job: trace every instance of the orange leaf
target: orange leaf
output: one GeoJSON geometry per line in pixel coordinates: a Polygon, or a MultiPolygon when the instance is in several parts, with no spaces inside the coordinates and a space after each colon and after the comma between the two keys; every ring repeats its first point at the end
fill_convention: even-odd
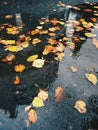
{"type": "Polygon", "coordinates": [[[45,47],[43,53],[43,55],[46,55],[53,51],[54,47],[50,45],[46,46],[45,47]]]}
{"type": "Polygon", "coordinates": [[[51,22],[54,26],[58,24],[59,21],[55,18],[54,18],[50,20],[50,24],[51,22]]]}
{"type": "Polygon", "coordinates": [[[37,44],[41,42],[41,40],[37,38],[33,39],[32,43],[33,45],[37,44]]]}
{"type": "Polygon", "coordinates": [[[7,60],[8,59],[4,58],[0,61],[5,62],[7,62],[7,60]]]}
{"type": "Polygon", "coordinates": [[[50,43],[52,45],[57,44],[57,40],[55,39],[50,38],[49,40],[48,38],[48,43],[50,43]]]}
{"type": "Polygon", "coordinates": [[[61,87],[57,87],[55,91],[55,97],[57,102],[61,102],[63,99],[63,88],[61,87]]]}
{"type": "Polygon", "coordinates": [[[98,47],[98,40],[95,38],[94,37],[92,42],[96,47],[97,49],[98,47]]]}
{"type": "Polygon", "coordinates": [[[33,123],[33,124],[36,123],[38,116],[37,118],[37,114],[35,110],[33,109],[31,109],[28,114],[28,117],[29,121],[33,123]]]}
{"type": "Polygon", "coordinates": [[[19,64],[20,65],[16,65],[15,64],[14,69],[16,72],[20,72],[20,73],[24,71],[25,69],[25,65],[19,64]]]}
{"type": "Polygon", "coordinates": [[[20,79],[19,78],[17,74],[13,83],[14,85],[18,85],[20,83],[20,79]]]}

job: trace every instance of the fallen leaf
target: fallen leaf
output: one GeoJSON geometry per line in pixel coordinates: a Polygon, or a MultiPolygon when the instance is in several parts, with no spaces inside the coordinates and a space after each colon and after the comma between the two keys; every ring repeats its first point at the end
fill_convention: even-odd
{"type": "Polygon", "coordinates": [[[39,33],[39,31],[40,30],[36,29],[30,32],[32,33],[30,34],[35,35],[39,33]]]}
{"type": "Polygon", "coordinates": [[[76,101],[74,108],[76,109],[81,113],[86,113],[87,109],[86,108],[86,103],[83,101],[80,100],[76,101]]]}
{"type": "Polygon", "coordinates": [[[97,83],[97,77],[93,74],[85,74],[86,78],[93,84],[96,85],[97,83]]]}
{"type": "Polygon", "coordinates": [[[4,5],[8,5],[9,3],[6,1],[3,2],[4,5]]]}
{"type": "Polygon", "coordinates": [[[33,38],[32,44],[35,45],[41,42],[41,40],[37,38],[35,38],[34,40],[33,38]]]}
{"type": "Polygon", "coordinates": [[[97,49],[98,47],[98,40],[95,38],[94,37],[92,42],[96,47],[97,49]]]}
{"type": "Polygon", "coordinates": [[[5,17],[6,19],[10,19],[14,16],[12,15],[6,15],[5,17]]]}
{"type": "Polygon", "coordinates": [[[32,103],[33,106],[38,108],[44,106],[44,104],[43,100],[39,97],[35,97],[32,103]]]}
{"type": "Polygon", "coordinates": [[[38,68],[42,68],[45,62],[45,60],[43,59],[35,59],[33,63],[32,62],[32,66],[38,68]]]}
{"type": "Polygon", "coordinates": [[[57,87],[55,90],[55,97],[57,102],[61,102],[63,99],[63,88],[61,87],[57,87]]]}
{"type": "Polygon", "coordinates": [[[6,56],[6,60],[9,61],[14,61],[15,59],[15,55],[11,53],[10,53],[6,56]]]}
{"type": "Polygon", "coordinates": [[[38,92],[38,97],[42,99],[43,100],[47,100],[49,97],[48,92],[44,90],[40,89],[39,94],[38,92]]]}
{"type": "Polygon", "coordinates": [[[46,45],[42,53],[44,54],[42,55],[47,55],[48,54],[54,50],[54,47],[50,45],[46,45]]]}
{"type": "Polygon", "coordinates": [[[25,107],[25,112],[30,110],[31,109],[31,105],[29,105],[25,107]]]}
{"type": "Polygon", "coordinates": [[[26,67],[24,66],[26,65],[20,64],[19,65],[15,65],[14,68],[14,69],[16,72],[20,72],[20,73],[24,71],[26,67]]]}
{"type": "Polygon", "coordinates": [[[49,43],[52,45],[57,44],[57,40],[55,39],[49,38],[48,40],[48,44],[49,43]]]}
{"type": "Polygon", "coordinates": [[[95,34],[89,33],[85,33],[85,36],[88,37],[95,37],[97,35],[95,34]]]}
{"type": "Polygon", "coordinates": [[[6,46],[5,50],[7,50],[11,52],[17,52],[18,50],[17,46],[13,45],[11,46],[6,46]]]}
{"type": "Polygon", "coordinates": [[[50,24],[51,22],[54,26],[58,24],[59,21],[55,18],[54,18],[50,20],[50,24]]]}
{"type": "Polygon", "coordinates": [[[37,56],[39,55],[31,55],[33,56],[29,56],[27,59],[28,62],[32,62],[39,57],[37,56]]]}
{"type": "Polygon", "coordinates": [[[48,34],[48,30],[41,30],[40,29],[39,34],[48,34]]]}
{"type": "Polygon", "coordinates": [[[31,109],[28,113],[28,120],[34,124],[34,122],[35,124],[38,118],[36,111],[33,109],[31,109]]]}
{"type": "Polygon", "coordinates": [[[75,66],[71,66],[70,68],[72,72],[77,72],[77,68],[75,66]]]}
{"type": "Polygon", "coordinates": [[[15,85],[16,85],[20,84],[20,80],[18,76],[17,74],[13,83],[15,85]]]}
{"type": "Polygon", "coordinates": [[[25,120],[26,126],[28,128],[30,124],[29,120],[25,120]]]}

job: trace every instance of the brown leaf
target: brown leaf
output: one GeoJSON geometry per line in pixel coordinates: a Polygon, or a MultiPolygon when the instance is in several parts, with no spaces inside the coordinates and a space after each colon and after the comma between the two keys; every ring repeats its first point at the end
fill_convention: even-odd
{"type": "Polygon", "coordinates": [[[72,72],[77,72],[77,68],[75,66],[71,66],[70,68],[72,72]]]}
{"type": "Polygon", "coordinates": [[[63,88],[61,87],[57,87],[55,90],[55,97],[57,102],[61,102],[63,99],[63,88]]]}
{"type": "Polygon", "coordinates": [[[50,38],[49,40],[48,38],[48,43],[50,43],[52,45],[57,44],[57,40],[55,39],[50,38]]]}
{"type": "Polygon", "coordinates": [[[97,49],[98,47],[98,40],[95,38],[94,37],[92,42],[96,47],[97,49]]]}
{"type": "Polygon", "coordinates": [[[31,109],[28,114],[28,117],[29,121],[33,123],[33,124],[36,123],[38,116],[37,118],[37,114],[35,110],[33,109],[31,109]]]}

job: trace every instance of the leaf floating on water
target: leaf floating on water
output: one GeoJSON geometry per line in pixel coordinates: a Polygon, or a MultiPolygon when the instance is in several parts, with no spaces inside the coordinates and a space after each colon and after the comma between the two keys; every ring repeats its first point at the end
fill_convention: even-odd
{"type": "Polygon", "coordinates": [[[85,36],[88,37],[95,37],[97,35],[95,34],[89,33],[85,33],[85,36]]]}
{"type": "Polygon", "coordinates": [[[24,66],[26,65],[20,64],[19,65],[15,65],[14,68],[14,69],[16,72],[20,72],[20,73],[24,71],[26,67],[24,66]]]}
{"type": "Polygon", "coordinates": [[[37,56],[39,55],[31,55],[33,56],[29,56],[27,59],[28,62],[32,62],[39,57],[37,56]]]}
{"type": "Polygon", "coordinates": [[[36,111],[33,109],[31,109],[28,113],[28,117],[29,121],[33,123],[33,124],[36,123],[37,119],[38,119],[36,111]]]}
{"type": "Polygon", "coordinates": [[[15,59],[15,55],[11,53],[10,53],[6,56],[6,60],[9,61],[14,61],[15,59]]]}
{"type": "Polygon", "coordinates": [[[71,66],[70,68],[72,72],[77,72],[77,68],[75,66],[71,66]]]}
{"type": "Polygon", "coordinates": [[[49,97],[48,92],[41,89],[40,90],[38,94],[38,97],[42,99],[43,100],[47,100],[49,97]]]}
{"type": "Polygon", "coordinates": [[[93,43],[96,47],[97,49],[98,47],[98,40],[95,39],[97,38],[93,38],[92,44],[93,43]]]}
{"type": "Polygon", "coordinates": [[[33,38],[32,44],[35,45],[41,42],[41,40],[37,38],[35,38],[34,40],[33,38]]]}
{"type": "Polygon", "coordinates": [[[46,45],[43,51],[43,55],[47,55],[48,54],[54,50],[54,47],[50,45],[46,45]]]}
{"type": "Polygon", "coordinates": [[[17,46],[13,45],[14,46],[6,46],[5,50],[7,50],[11,52],[17,52],[18,49],[17,46]]]}
{"type": "Polygon", "coordinates": [[[43,59],[35,59],[32,65],[34,67],[38,68],[42,68],[44,66],[45,60],[43,59]]]}
{"type": "Polygon", "coordinates": [[[31,105],[25,107],[25,112],[30,110],[31,109],[31,105]]]}
{"type": "Polygon", "coordinates": [[[20,80],[18,76],[17,74],[13,83],[15,85],[16,85],[20,84],[20,80]]]}
{"type": "Polygon", "coordinates": [[[80,100],[76,101],[74,108],[78,110],[76,111],[79,111],[81,113],[86,113],[87,109],[86,108],[86,103],[83,101],[80,100]]]}
{"type": "Polygon", "coordinates": [[[43,100],[39,97],[35,97],[32,103],[33,106],[38,108],[44,106],[44,104],[43,100]]]}
{"type": "Polygon", "coordinates": [[[92,83],[95,85],[97,84],[97,77],[93,74],[85,74],[86,78],[92,83]]]}
{"type": "Polygon", "coordinates": [[[61,102],[63,99],[63,88],[61,87],[57,87],[55,90],[55,97],[57,102],[61,102]]]}
{"type": "Polygon", "coordinates": [[[6,19],[10,19],[14,16],[12,15],[6,15],[5,17],[6,19]]]}
{"type": "Polygon", "coordinates": [[[60,22],[55,18],[54,18],[50,20],[50,24],[51,22],[54,26],[58,24],[60,22]]]}

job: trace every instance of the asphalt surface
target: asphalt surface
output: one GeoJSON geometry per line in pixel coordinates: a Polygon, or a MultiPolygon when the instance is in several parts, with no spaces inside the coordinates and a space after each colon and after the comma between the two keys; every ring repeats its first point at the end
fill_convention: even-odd
{"type": "MultiPolygon", "coordinates": [[[[91,109],[94,108],[95,111],[95,105],[92,104],[89,99],[92,95],[98,96],[98,82],[95,86],[86,79],[85,74],[88,73],[94,73],[98,78],[98,48],[95,47],[92,43],[92,38],[87,38],[87,40],[82,45],[77,52],[72,56],[71,57],[72,52],[69,47],[70,46],[67,46],[64,52],[65,56],[60,62],[52,63],[41,70],[41,72],[35,72],[35,75],[40,74],[37,79],[38,80],[35,79],[34,83],[38,82],[39,85],[42,82],[43,87],[44,85],[49,87],[48,91],[49,95],[49,101],[45,101],[45,106],[40,108],[35,108],[36,111],[38,115],[38,119],[36,123],[34,124],[30,123],[28,128],[26,125],[27,116],[28,112],[25,112],[25,108],[30,102],[21,101],[21,96],[17,103],[14,103],[13,96],[9,89],[12,74],[11,75],[9,70],[7,75],[6,77],[5,71],[3,75],[4,76],[0,76],[0,83],[1,87],[0,92],[1,97],[0,98],[0,130],[87,130],[91,129],[94,130],[98,130],[98,127],[95,128],[97,129],[89,128],[85,119],[89,114],[91,109]],[[86,103],[87,107],[87,112],[84,114],[79,113],[74,107],[75,103],[78,100],[82,100],[86,103]],[[64,98],[61,103],[57,103],[54,96],[55,90],[58,86],[62,87],[64,91],[64,98]],[[77,68],[77,72],[73,73],[70,68],[72,66],[76,66],[77,68]],[[14,115],[12,114],[16,111],[17,111],[16,116],[16,118],[9,118],[10,114],[14,115]],[[8,88],[5,87],[9,84],[8,88]],[[55,76],[54,73],[58,73],[55,76]],[[11,103],[13,104],[11,107],[11,103]]],[[[1,15],[8,14],[29,12],[33,14],[37,17],[43,17],[43,16],[47,17],[57,5],[58,1],[54,2],[50,0],[46,2],[47,1],[42,2],[38,1],[34,1],[28,0],[29,3],[24,2],[19,0],[15,1],[9,0],[11,1],[8,1],[10,4],[6,6],[2,4],[0,4],[1,10],[1,15]],[[6,10],[5,12],[3,11],[6,10]]],[[[24,89],[28,86],[33,84],[33,81],[29,80],[29,75],[32,76],[31,74],[31,70],[28,70],[21,79],[25,79],[22,85],[22,89],[24,89]],[[26,80],[26,76],[28,77],[26,80]]],[[[98,28],[93,28],[91,32],[95,34],[97,39],[98,35],[98,28]]],[[[84,1],[81,0],[73,2],[71,1],[65,1],[69,4],[71,3],[74,4],[81,3],[84,1]]],[[[32,92],[29,87],[29,89],[25,90],[32,96],[32,92]]],[[[98,107],[96,104],[96,110],[98,113],[98,107]]],[[[19,89],[21,89],[21,86],[19,86],[19,89]]],[[[97,114],[97,118],[98,120],[98,116],[97,114]]],[[[98,25],[98,23],[95,24],[98,25]]],[[[93,115],[95,114],[94,112],[93,115]]],[[[93,117],[92,115],[91,118],[93,117]]]]}

